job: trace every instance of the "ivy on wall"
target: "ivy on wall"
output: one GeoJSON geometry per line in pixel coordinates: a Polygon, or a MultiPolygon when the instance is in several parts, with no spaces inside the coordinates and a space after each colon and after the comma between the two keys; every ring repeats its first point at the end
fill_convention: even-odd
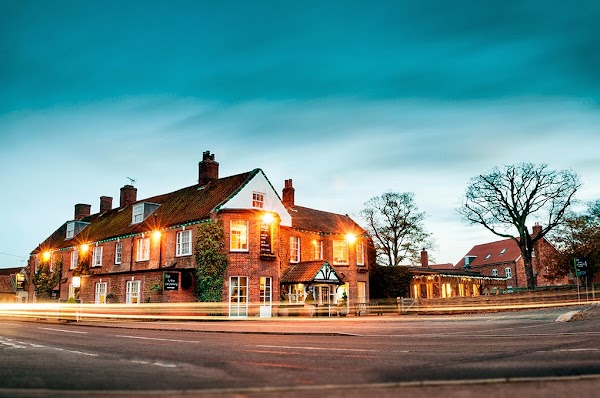
{"type": "Polygon", "coordinates": [[[221,222],[213,221],[199,224],[197,232],[197,239],[195,252],[196,262],[196,296],[200,302],[221,302],[225,274],[228,263],[228,259],[225,246],[223,227],[221,222]]]}
{"type": "Polygon", "coordinates": [[[61,277],[63,263],[61,257],[58,257],[53,264],[54,266],[52,271],[50,271],[50,260],[40,262],[34,275],[32,281],[35,291],[37,300],[50,300],[53,288],[57,285],[61,277]]]}

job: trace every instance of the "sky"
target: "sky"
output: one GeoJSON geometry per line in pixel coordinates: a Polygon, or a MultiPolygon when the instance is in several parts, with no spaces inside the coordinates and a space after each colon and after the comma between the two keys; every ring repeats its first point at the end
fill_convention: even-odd
{"type": "Polygon", "coordinates": [[[583,202],[600,198],[600,130],[600,2],[447,0],[391,1],[90,1],[0,1],[0,221],[0,268],[22,266],[31,251],[65,221],[73,219],[75,203],[88,203],[98,213],[100,195],[112,196],[118,206],[119,189],[134,177],[139,200],[195,184],[202,152],[210,150],[220,164],[220,177],[261,168],[280,194],[286,179],[293,179],[297,205],[349,215],[361,224],[359,212],[370,198],[389,191],[414,193],[417,206],[426,213],[425,227],[437,244],[428,251],[436,263],[457,263],[473,245],[501,239],[480,227],[464,224],[455,211],[472,177],[498,166],[523,162],[547,163],[551,169],[570,169],[579,174],[583,184],[576,197],[583,202]]]}

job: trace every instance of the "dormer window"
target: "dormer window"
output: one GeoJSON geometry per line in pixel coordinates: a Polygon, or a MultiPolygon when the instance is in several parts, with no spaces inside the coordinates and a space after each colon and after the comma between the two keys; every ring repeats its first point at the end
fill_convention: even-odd
{"type": "Polygon", "coordinates": [[[470,266],[470,265],[476,258],[476,256],[465,256],[464,258],[465,262],[465,266],[470,266]]]}
{"type": "Polygon", "coordinates": [[[257,208],[263,208],[264,206],[264,193],[257,192],[253,192],[252,207],[257,208]]]}
{"type": "Polygon", "coordinates": [[[132,206],[132,224],[136,224],[142,222],[157,209],[160,205],[155,203],[147,202],[142,202],[136,204],[132,206]]]}
{"type": "Polygon", "coordinates": [[[492,255],[493,254],[488,254],[485,258],[485,260],[484,261],[489,259],[492,255]]]}
{"type": "Polygon", "coordinates": [[[80,221],[70,221],[67,223],[66,230],[66,235],[65,239],[71,239],[89,225],[89,223],[80,221]]]}
{"type": "Polygon", "coordinates": [[[507,249],[508,248],[506,248],[502,249],[502,250],[499,254],[501,255],[505,253],[507,249]]]}

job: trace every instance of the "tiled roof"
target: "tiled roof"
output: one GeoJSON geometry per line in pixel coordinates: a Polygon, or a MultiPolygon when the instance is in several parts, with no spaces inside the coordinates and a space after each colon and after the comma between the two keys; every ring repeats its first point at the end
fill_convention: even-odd
{"type": "Polygon", "coordinates": [[[347,215],[342,215],[313,209],[299,206],[294,206],[288,210],[292,217],[292,228],[305,231],[338,234],[354,233],[355,234],[363,234],[366,232],[347,215]]]}
{"type": "Polygon", "coordinates": [[[116,208],[103,214],[97,213],[84,218],[80,220],[90,224],[72,239],[66,240],[66,222],[38,247],[34,252],[49,249],[54,250],[78,245],[87,242],[95,242],[122,236],[126,236],[201,220],[208,219],[212,211],[233,195],[261,170],[257,169],[252,171],[212,181],[203,186],[194,185],[173,192],[139,200],[134,203],[149,202],[160,204],[157,210],[141,223],[132,225],[132,204],[122,208],[116,208]]]}
{"type": "Polygon", "coordinates": [[[0,275],[8,275],[18,273],[24,268],[22,267],[14,267],[12,268],[0,268],[0,275]]]}
{"type": "Polygon", "coordinates": [[[9,275],[0,275],[0,293],[15,293],[9,275]]]}
{"type": "MultiPolygon", "coordinates": [[[[314,281],[317,274],[325,264],[329,264],[321,259],[316,261],[311,261],[298,263],[291,267],[287,272],[281,279],[281,283],[285,284],[298,283],[309,283],[314,281]]],[[[337,277],[341,281],[340,277],[330,265],[331,270],[337,277]]]]}
{"type": "Polygon", "coordinates": [[[509,262],[513,262],[519,259],[521,253],[519,248],[515,241],[510,238],[494,242],[477,245],[472,248],[456,265],[455,268],[460,269],[465,266],[465,261],[464,257],[469,256],[476,256],[476,258],[470,262],[470,267],[475,267],[493,264],[500,264],[509,262]]]}

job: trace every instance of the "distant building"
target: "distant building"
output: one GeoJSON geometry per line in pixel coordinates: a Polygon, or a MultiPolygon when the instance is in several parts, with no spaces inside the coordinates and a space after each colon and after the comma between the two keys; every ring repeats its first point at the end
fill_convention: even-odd
{"type": "MultiPolygon", "coordinates": [[[[519,248],[516,242],[511,238],[498,241],[476,245],[456,264],[455,268],[477,272],[482,275],[503,277],[507,279],[508,288],[523,288],[528,286],[524,266],[524,262],[519,248]]],[[[548,286],[569,284],[569,278],[549,279],[551,259],[558,253],[556,248],[544,238],[542,238],[534,244],[533,259],[532,264],[537,286],[548,286]]],[[[532,235],[538,234],[542,228],[538,223],[532,229],[532,235]]]]}
{"type": "Polygon", "coordinates": [[[0,303],[16,303],[27,302],[28,295],[25,271],[22,267],[16,267],[12,268],[0,268],[0,303]]]}
{"type": "Polygon", "coordinates": [[[91,215],[91,204],[75,204],[74,219],[67,221],[32,251],[29,263],[32,277],[43,255],[49,256],[51,267],[63,261],[62,275],[52,295],[61,301],[76,296],[85,303],[195,302],[196,266],[195,252],[198,226],[208,221],[221,221],[224,231],[224,243],[229,261],[222,293],[222,301],[228,303],[230,317],[259,315],[248,303],[260,303],[262,316],[270,316],[272,304],[284,297],[287,302],[295,301],[300,303],[309,295],[323,306],[334,305],[345,293],[350,303],[363,301],[368,295],[368,266],[365,252],[366,232],[347,216],[296,206],[292,180],[285,181],[282,200],[262,170],[258,169],[219,179],[219,164],[210,152],[204,152],[199,165],[198,183],[173,192],[138,200],[135,186],[126,185],[121,188],[119,206],[113,209],[111,197],[101,196],[99,212],[91,215]],[[318,269],[310,279],[296,278],[299,271],[315,264],[318,269]],[[74,278],[82,268],[82,264],[87,265],[89,274],[74,278]]]}

